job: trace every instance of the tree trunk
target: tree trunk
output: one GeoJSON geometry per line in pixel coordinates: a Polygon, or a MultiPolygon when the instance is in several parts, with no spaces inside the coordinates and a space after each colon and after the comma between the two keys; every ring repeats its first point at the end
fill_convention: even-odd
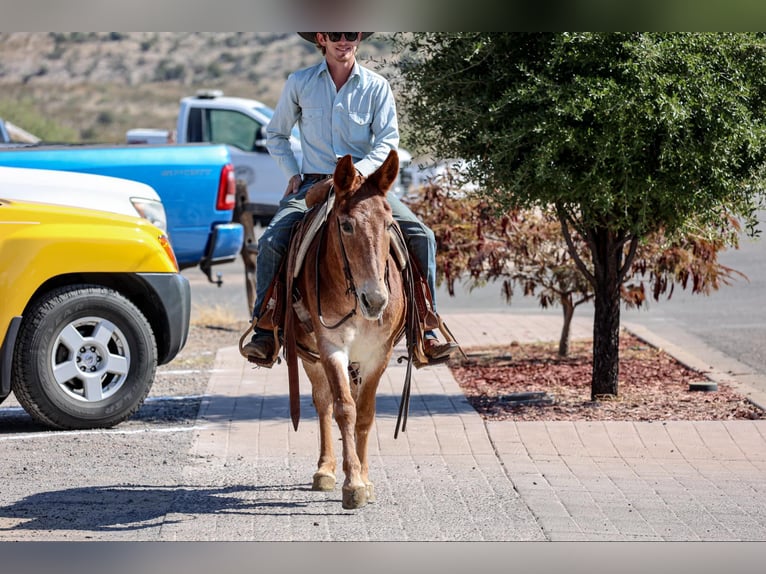
{"type": "Polygon", "coordinates": [[[561,332],[558,351],[558,355],[561,357],[565,357],[569,355],[569,350],[571,326],[575,307],[570,297],[561,297],[560,301],[563,312],[563,324],[561,332]]]}
{"type": "Polygon", "coordinates": [[[564,207],[557,205],[557,212],[569,251],[579,269],[593,286],[594,296],[593,353],[592,365],[591,400],[597,400],[603,396],[617,397],[618,393],[619,367],[620,298],[620,288],[625,275],[635,256],[638,245],[638,236],[632,236],[626,232],[616,233],[606,227],[598,227],[579,230],[590,249],[593,268],[591,272],[576,250],[569,231],[569,226],[573,219],[564,207]],[[624,255],[624,248],[627,242],[630,247],[628,253],[624,255]]]}
{"type": "Polygon", "coordinates": [[[595,288],[593,338],[593,361],[591,395],[591,400],[597,400],[603,396],[617,397],[618,393],[619,365],[620,297],[620,273],[624,243],[616,238],[613,233],[601,228],[593,234],[594,241],[591,245],[594,265],[595,288]]]}

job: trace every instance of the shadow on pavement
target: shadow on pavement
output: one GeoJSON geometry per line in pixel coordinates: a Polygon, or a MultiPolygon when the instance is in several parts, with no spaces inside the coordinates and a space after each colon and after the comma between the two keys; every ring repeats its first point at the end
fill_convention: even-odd
{"type": "Polygon", "coordinates": [[[173,514],[186,515],[212,514],[229,515],[313,515],[326,516],[334,513],[326,506],[339,504],[336,500],[319,499],[308,502],[279,500],[280,494],[288,491],[311,492],[309,485],[281,485],[209,487],[171,486],[143,486],[139,485],[82,487],[34,494],[0,509],[0,518],[20,520],[18,524],[0,529],[0,531],[60,531],[78,531],[113,532],[143,530],[182,521],[186,518],[171,519],[173,514]]]}
{"type": "MultiPolygon", "coordinates": [[[[213,412],[202,410],[201,416],[205,421],[214,422],[233,420],[260,420],[264,421],[290,419],[289,408],[289,398],[287,394],[262,396],[249,394],[235,397],[212,395],[207,398],[219,407],[213,412]]],[[[409,417],[472,413],[476,412],[463,395],[421,394],[413,394],[410,399],[409,417]]],[[[399,411],[400,397],[391,395],[378,395],[376,403],[377,416],[396,417],[399,411]]],[[[310,395],[303,393],[301,397],[301,418],[315,418],[316,412],[310,395]]]]}

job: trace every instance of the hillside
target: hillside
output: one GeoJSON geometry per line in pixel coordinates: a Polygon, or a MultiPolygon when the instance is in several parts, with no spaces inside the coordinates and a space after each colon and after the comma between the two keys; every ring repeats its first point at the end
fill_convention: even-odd
{"type": "MultiPolygon", "coordinates": [[[[293,33],[191,32],[186,33],[124,32],[13,32],[0,34],[0,116],[49,141],[123,142],[126,129],[137,127],[173,128],[179,99],[203,88],[217,88],[228,94],[259,99],[271,105],[275,105],[287,72],[317,62],[321,56],[315,48],[293,33]]],[[[391,51],[387,34],[379,33],[361,44],[359,59],[376,70],[391,51]]]]}

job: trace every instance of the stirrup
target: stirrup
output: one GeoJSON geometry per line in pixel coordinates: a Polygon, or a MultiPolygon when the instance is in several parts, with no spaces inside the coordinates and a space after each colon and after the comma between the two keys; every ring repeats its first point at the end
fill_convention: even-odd
{"type": "Polygon", "coordinates": [[[415,348],[415,352],[413,358],[413,365],[418,369],[429,366],[441,365],[447,363],[456,351],[460,352],[465,360],[467,357],[464,351],[446,324],[438,314],[433,311],[433,316],[436,320],[437,324],[432,330],[439,330],[447,343],[453,343],[458,347],[450,353],[442,357],[436,358],[428,357],[425,352],[425,328],[421,330],[418,336],[419,341],[415,348]]]}
{"type": "Polygon", "coordinates": [[[273,355],[270,358],[262,359],[247,355],[244,351],[245,342],[249,335],[254,332],[257,321],[255,318],[240,338],[238,348],[241,355],[250,363],[263,367],[270,368],[276,363],[281,363],[281,359],[279,356],[279,352],[281,347],[278,335],[278,329],[273,330],[275,346],[273,355]]]}

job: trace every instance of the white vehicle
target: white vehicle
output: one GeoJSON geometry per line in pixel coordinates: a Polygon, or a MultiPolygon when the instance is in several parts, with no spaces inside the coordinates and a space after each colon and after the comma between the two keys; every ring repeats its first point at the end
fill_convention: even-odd
{"type": "Polygon", "coordinates": [[[435,160],[428,158],[418,158],[413,161],[410,170],[411,179],[410,190],[413,191],[420,187],[430,185],[438,185],[459,196],[468,193],[474,192],[479,189],[479,185],[469,178],[469,164],[466,160],[458,159],[435,160]]]}
{"type": "MultiPolygon", "coordinates": [[[[287,185],[287,179],[264,145],[265,129],[273,114],[273,109],[260,101],[244,98],[224,96],[221,91],[199,91],[196,96],[185,97],[181,99],[175,134],[166,130],[140,128],[127,131],[127,143],[143,144],[171,142],[180,143],[212,143],[225,144],[229,146],[236,179],[244,181],[247,185],[249,202],[248,208],[259,220],[268,221],[276,211],[287,185]]],[[[411,160],[411,153],[399,148],[400,176],[392,189],[399,198],[406,193],[409,180],[405,171],[411,160]]],[[[300,165],[302,155],[299,132],[296,126],[291,137],[291,144],[300,165]]]]}
{"type": "Polygon", "coordinates": [[[159,195],[151,186],[135,181],[106,176],[54,170],[8,167],[0,166],[0,198],[7,199],[87,208],[126,215],[143,217],[162,230],[167,232],[167,224],[165,211],[159,195]]]}

